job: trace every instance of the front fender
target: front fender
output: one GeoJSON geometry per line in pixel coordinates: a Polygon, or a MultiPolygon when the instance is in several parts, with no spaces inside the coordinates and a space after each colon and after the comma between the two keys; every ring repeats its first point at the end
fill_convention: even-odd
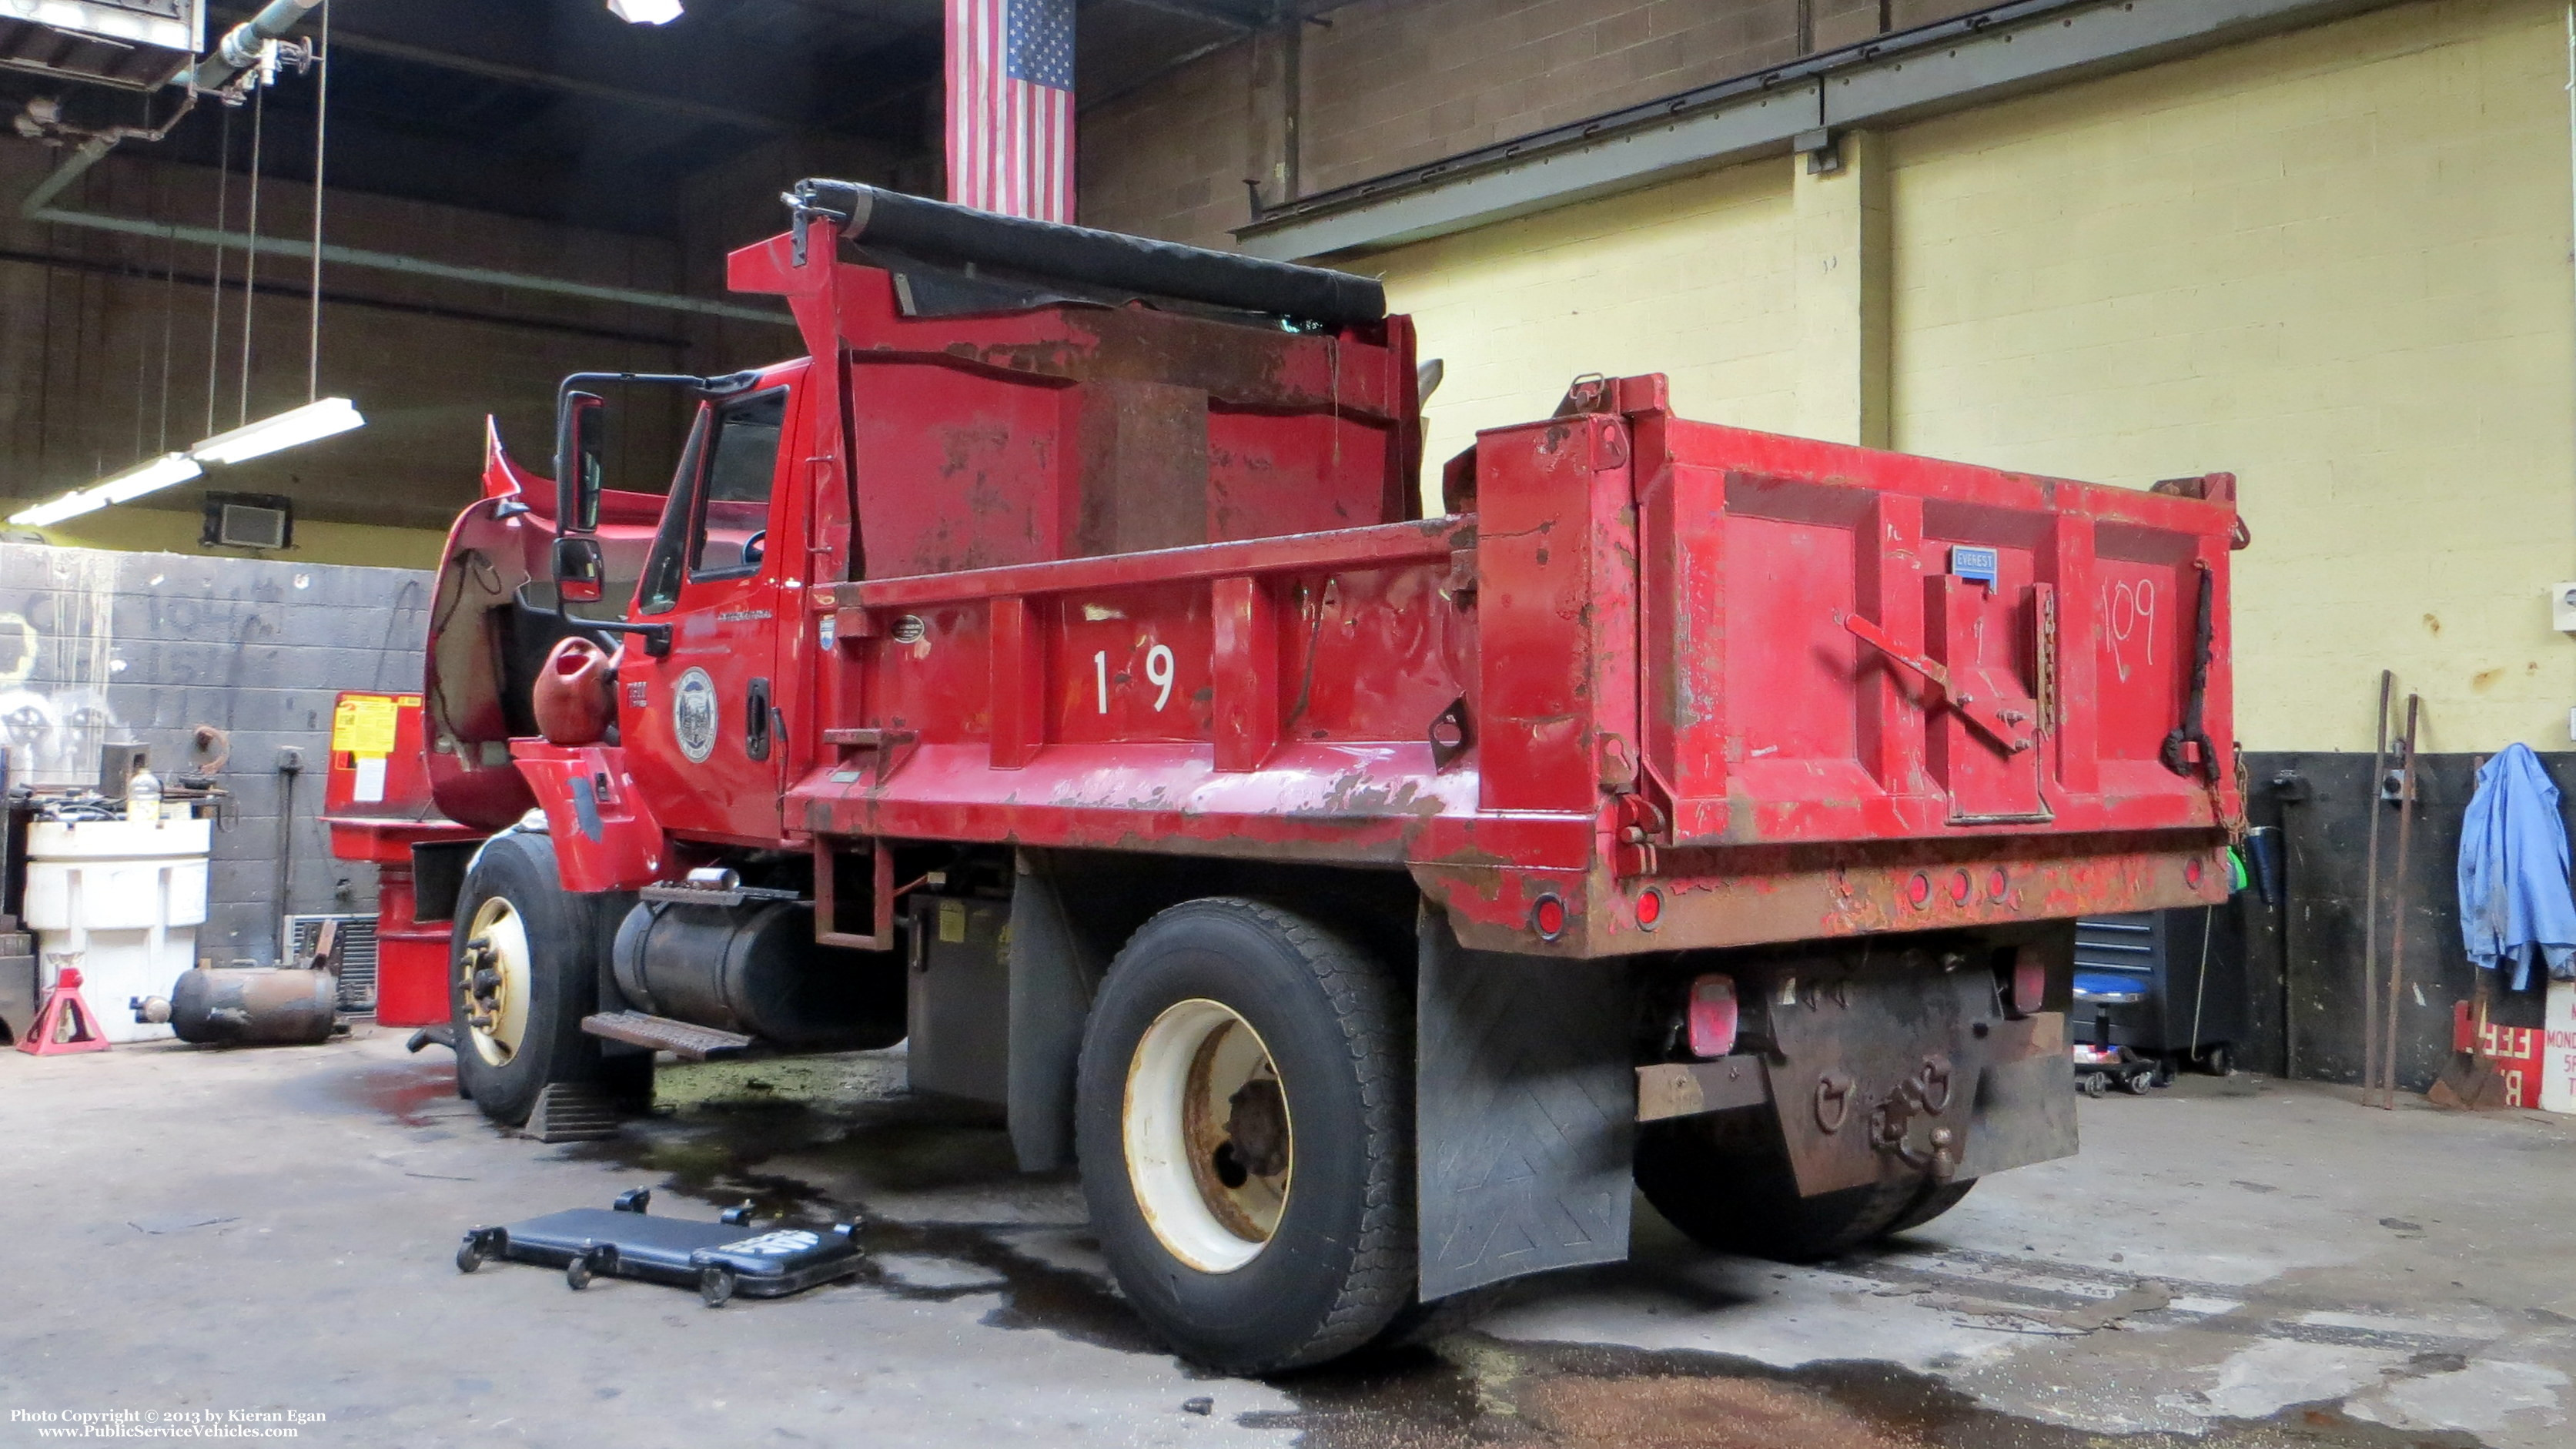
{"type": "Polygon", "coordinates": [[[626,774],[621,746],[558,747],[536,739],[515,739],[510,743],[515,763],[545,813],[565,888],[577,892],[632,890],[661,879],[671,853],[660,825],[626,774]]]}

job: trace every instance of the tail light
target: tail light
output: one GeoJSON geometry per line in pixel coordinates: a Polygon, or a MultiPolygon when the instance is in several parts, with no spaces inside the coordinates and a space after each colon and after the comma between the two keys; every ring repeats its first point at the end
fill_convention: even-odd
{"type": "Polygon", "coordinates": [[[1731,1053],[1736,1043],[1740,1019],[1735,984],[1730,976],[1715,974],[1699,976],[1691,985],[1686,1014],[1688,1046],[1693,1056],[1718,1059],[1731,1053]]]}
{"type": "Polygon", "coordinates": [[[1531,907],[1530,918],[1533,930],[1544,940],[1552,942],[1562,936],[1568,923],[1567,908],[1562,898],[1551,892],[1538,897],[1531,907]]]}
{"type": "Polygon", "coordinates": [[[2047,970],[2045,960],[2039,952],[2025,948],[2015,952],[2011,986],[2011,1003],[2014,1014],[2024,1016],[2039,1012],[2044,1005],[2047,983],[2047,970]]]}

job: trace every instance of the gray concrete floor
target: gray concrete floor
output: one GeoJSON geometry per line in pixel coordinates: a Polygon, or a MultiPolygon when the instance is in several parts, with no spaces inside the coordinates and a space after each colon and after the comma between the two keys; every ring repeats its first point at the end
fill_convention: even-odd
{"type": "Polygon", "coordinates": [[[2084,1102],[2082,1157],[2002,1176],[1901,1246],[1822,1269],[1793,1269],[1702,1254],[1640,1208],[1634,1262],[1522,1284],[1493,1298],[1472,1328],[1436,1343],[1270,1384],[1202,1375],[1156,1348],[1104,1282],[1070,1181],[1020,1179],[993,1124],[900,1094],[901,1058],[878,1055],[664,1071],[664,1110],[609,1143],[549,1148],[498,1133],[451,1093],[444,1052],[405,1057],[393,1031],[319,1047],[218,1053],[165,1044],[48,1060],[0,1051],[1,1444],[40,1442],[29,1412],[275,1410],[321,1414],[302,1442],[375,1445],[1136,1444],[1651,1446],[1733,1449],[2072,1449],[2118,1433],[2136,1444],[2564,1447],[2576,1443],[2576,1123],[2526,1112],[2454,1117],[2409,1101],[2384,1114],[2324,1088],[2198,1089],[2084,1102]],[[863,1213],[874,1267],[859,1283],[710,1312],[683,1291],[614,1280],[574,1295],[555,1273],[501,1264],[464,1277],[451,1264],[461,1229],[606,1200],[637,1183],[658,1187],[656,1210],[698,1214],[743,1197],[819,1216],[863,1213]]]}

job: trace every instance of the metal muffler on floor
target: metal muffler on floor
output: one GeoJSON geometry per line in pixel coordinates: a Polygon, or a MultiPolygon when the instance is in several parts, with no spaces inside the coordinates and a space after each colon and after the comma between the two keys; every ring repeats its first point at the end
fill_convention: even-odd
{"type": "Polygon", "coordinates": [[[138,998],[131,1002],[137,1022],[168,1023],[180,1040],[196,1044],[233,1045],[317,1044],[342,1030],[337,1018],[337,976],[329,970],[262,967],[197,968],[180,974],[169,997],[138,998]]]}

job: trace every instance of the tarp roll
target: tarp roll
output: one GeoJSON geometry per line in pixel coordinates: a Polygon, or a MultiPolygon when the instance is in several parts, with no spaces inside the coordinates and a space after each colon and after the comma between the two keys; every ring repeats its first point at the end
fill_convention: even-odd
{"type": "Polygon", "coordinates": [[[1387,315],[1383,287],[1373,278],[1057,223],[1006,216],[850,182],[811,179],[798,183],[790,198],[806,209],[840,215],[842,235],[924,258],[968,262],[1024,274],[1340,326],[1377,322],[1387,315]]]}

